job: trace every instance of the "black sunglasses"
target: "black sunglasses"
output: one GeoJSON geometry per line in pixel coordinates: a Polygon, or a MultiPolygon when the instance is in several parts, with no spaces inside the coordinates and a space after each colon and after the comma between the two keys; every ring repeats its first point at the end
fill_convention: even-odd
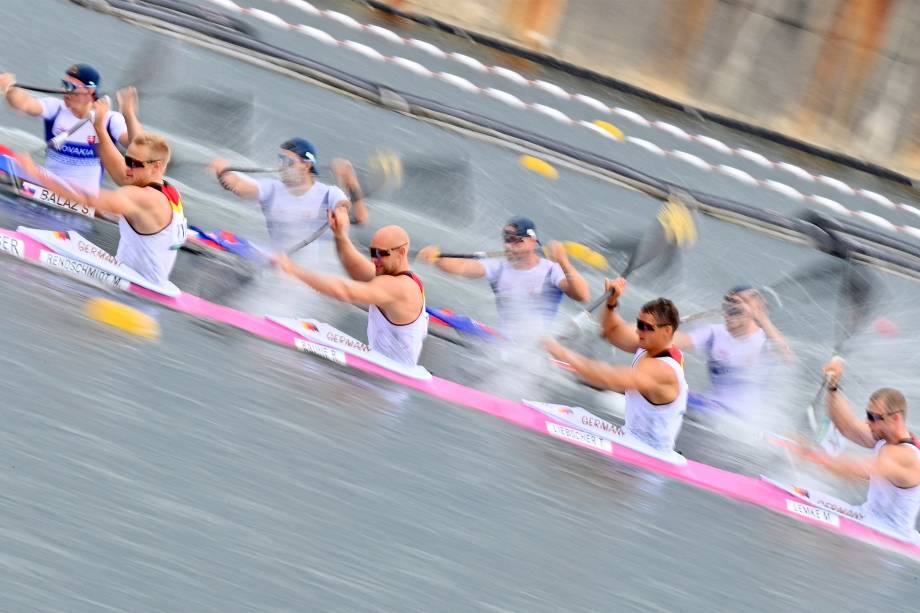
{"type": "Polygon", "coordinates": [[[648,332],[652,332],[656,330],[661,325],[654,325],[647,322],[639,318],[637,318],[636,322],[636,326],[638,330],[648,332]]]}
{"type": "Polygon", "coordinates": [[[887,416],[886,414],[879,414],[868,411],[866,413],[866,417],[869,422],[872,423],[879,421],[884,421],[887,416]]]}
{"type": "Polygon", "coordinates": [[[373,247],[369,247],[369,254],[371,259],[378,259],[386,257],[390,255],[395,250],[400,248],[406,244],[403,244],[386,250],[373,247]]]}
{"type": "Polygon", "coordinates": [[[124,160],[126,167],[134,169],[143,168],[147,165],[161,160],[152,160],[142,161],[132,157],[128,155],[124,155],[124,160]]]}
{"type": "Polygon", "coordinates": [[[61,84],[64,91],[68,93],[71,93],[77,90],[79,86],[78,86],[71,82],[65,79],[62,79],[61,84]]]}
{"type": "Polygon", "coordinates": [[[505,233],[503,235],[503,242],[506,244],[516,244],[520,243],[524,241],[524,237],[515,234],[505,233]]]}

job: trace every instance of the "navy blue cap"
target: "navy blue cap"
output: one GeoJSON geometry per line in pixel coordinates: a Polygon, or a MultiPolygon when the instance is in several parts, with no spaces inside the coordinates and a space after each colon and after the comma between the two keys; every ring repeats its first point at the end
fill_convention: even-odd
{"type": "Polygon", "coordinates": [[[529,218],[520,216],[510,219],[505,225],[506,230],[505,231],[507,234],[507,228],[512,227],[515,229],[514,235],[524,238],[537,238],[536,231],[536,227],[533,221],[529,218]]]}
{"type": "Polygon", "coordinates": [[[317,160],[317,156],[315,148],[308,140],[299,137],[295,137],[288,140],[281,145],[281,149],[293,152],[299,157],[304,160],[312,163],[311,172],[317,174],[316,164],[317,160]]]}
{"type": "Polygon", "coordinates": [[[98,88],[101,83],[101,77],[98,71],[90,65],[82,63],[78,63],[73,65],[67,69],[66,74],[77,79],[87,87],[98,88]]]}

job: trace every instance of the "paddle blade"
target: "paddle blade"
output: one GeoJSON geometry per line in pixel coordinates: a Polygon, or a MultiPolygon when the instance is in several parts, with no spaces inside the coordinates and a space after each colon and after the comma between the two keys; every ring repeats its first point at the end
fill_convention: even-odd
{"type": "Polygon", "coordinates": [[[583,244],[570,241],[564,241],[563,245],[568,256],[599,270],[605,271],[610,268],[609,262],[607,261],[606,257],[583,244]]]}
{"type": "Polygon", "coordinates": [[[842,346],[850,337],[868,324],[875,304],[877,281],[872,272],[866,267],[850,261],[841,284],[840,313],[838,320],[838,328],[836,336],[835,353],[840,353],[842,346]]]}
{"type": "Polygon", "coordinates": [[[640,241],[621,276],[625,277],[634,271],[659,258],[673,258],[678,249],[690,247],[695,244],[698,238],[697,225],[691,210],[693,199],[688,195],[675,192],[670,195],[667,201],[659,210],[656,216],[657,224],[647,231],[640,241]]]}

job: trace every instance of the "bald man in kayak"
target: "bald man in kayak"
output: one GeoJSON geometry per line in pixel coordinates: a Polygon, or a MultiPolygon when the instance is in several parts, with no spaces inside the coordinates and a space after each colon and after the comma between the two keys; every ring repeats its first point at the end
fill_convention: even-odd
{"type": "Polygon", "coordinates": [[[350,223],[347,207],[339,206],[328,213],[339,257],[351,279],[316,272],[296,265],[283,253],[275,257],[277,267],[321,293],[346,303],[369,305],[367,333],[369,346],[374,350],[400,363],[411,365],[417,364],[428,329],[428,317],[425,307],[424,289],[420,278],[409,270],[408,254],[410,243],[409,236],[403,228],[394,225],[383,227],[374,234],[370,242],[369,259],[359,252],[347,235],[350,223]]]}

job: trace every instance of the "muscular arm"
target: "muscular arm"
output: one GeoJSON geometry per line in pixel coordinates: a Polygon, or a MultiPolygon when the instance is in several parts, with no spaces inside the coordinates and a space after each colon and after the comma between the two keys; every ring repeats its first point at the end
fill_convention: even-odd
{"type": "Polygon", "coordinates": [[[793,361],[795,356],[787,342],[782,334],[771,321],[768,319],[761,322],[760,325],[772,345],[785,361],[793,361]]]}
{"type": "Polygon", "coordinates": [[[873,475],[882,477],[899,487],[912,487],[917,485],[917,474],[920,469],[920,464],[915,453],[906,446],[896,445],[885,445],[874,459],[867,459],[844,456],[833,457],[821,451],[812,449],[805,453],[806,458],[838,476],[851,479],[867,480],[873,475]]]}
{"type": "Polygon", "coordinates": [[[468,278],[483,278],[486,274],[486,268],[482,263],[474,259],[450,258],[438,258],[435,263],[436,267],[441,270],[451,274],[468,278]]]}
{"type": "Polygon", "coordinates": [[[13,108],[32,116],[40,116],[43,112],[43,107],[39,100],[31,95],[26,90],[13,86],[6,93],[6,99],[9,105],[13,108]]]}
{"type": "Polygon", "coordinates": [[[123,155],[119,151],[112,140],[105,125],[106,120],[105,113],[97,113],[94,127],[97,134],[97,152],[99,155],[103,166],[115,183],[119,185],[125,185],[126,181],[125,175],[126,171],[126,167],[123,155]]]}
{"type": "Polygon", "coordinates": [[[622,393],[628,390],[635,390],[651,401],[660,404],[671,402],[676,398],[679,392],[679,385],[672,369],[667,365],[655,360],[642,360],[636,367],[614,366],[590,359],[571,351],[567,351],[559,357],[568,362],[577,374],[587,383],[595,387],[611,390],[622,393]]]}
{"type": "Polygon", "coordinates": [[[31,158],[19,158],[20,163],[30,176],[34,176],[46,187],[67,199],[91,206],[100,212],[109,213],[121,216],[132,216],[142,206],[149,202],[150,195],[141,188],[134,186],[125,186],[115,190],[102,190],[96,195],[92,195],[72,187],[68,184],[59,181],[52,175],[35,165],[31,158]]]}
{"type": "Polygon", "coordinates": [[[143,127],[137,115],[130,109],[123,113],[127,129],[127,132],[122,134],[119,138],[119,141],[122,146],[126,148],[137,135],[143,133],[143,127]]]}
{"type": "Polygon", "coordinates": [[[349,275],[353,280],[361,282],[369,282],[375,278],[375,267],[373,263],[359,252],[347,235],[342,235],[336,234],[335,239],[337,251],[341,262],[349,275]]]}
{"type": "Polygon", "coordinates": [[[222,172],[218,174],[218,180],[223,187],[238,197],[249,200],[257,200],[259,197],[259,188],[256,183],[243,176],[232,172],[222,172]]]}
{"type": "Polygon", "coordinates": [[[604,305],[601,323],[601,336],[606,339],[612,344],[621,350],[632,353],[637,350],[639,341],[637,332],[634,326],[628,324],[617,314],[616,310],[607,309],[604,305]]]}
{"type": "Polygon", "coordinates": [[[295,265],[291,265],[290,273],[319,292],[342,302],[382,306],[395,302],[401,295],[404,290],[398,279],[387,276],[374,277],[368,281],[360,281],[344,279],[336,276],[323,274],[301,268],[295,265]]]}
{"type": "Polygon", "coordinates": [[[576,270],[567,259],[564,261],[560,261],[559,263],[565,275],[565,279],[560,283],[560,289],[571,299],[581,302],[588,300],[590,296],[590,290],[587,282],[577,270],[576,270]]]}
{"type": "Polygon", "coordinates": [[[833,457],[819,450],[813,449],[804,453],[805,458],[827,470],[837,476],[852,479],[868,480],[870,475],[871,465],[869,461],[848,456],[833,457]]]}
{"type": "Polygon", "coordinates": [[[826,396],[828,415],[836,428],[848,439],[861,446],[869,448],[874,446],[875,440],[867,423],[857,418],[843,394],[839,391],[835,392],[827,391],[826,396]]]}

